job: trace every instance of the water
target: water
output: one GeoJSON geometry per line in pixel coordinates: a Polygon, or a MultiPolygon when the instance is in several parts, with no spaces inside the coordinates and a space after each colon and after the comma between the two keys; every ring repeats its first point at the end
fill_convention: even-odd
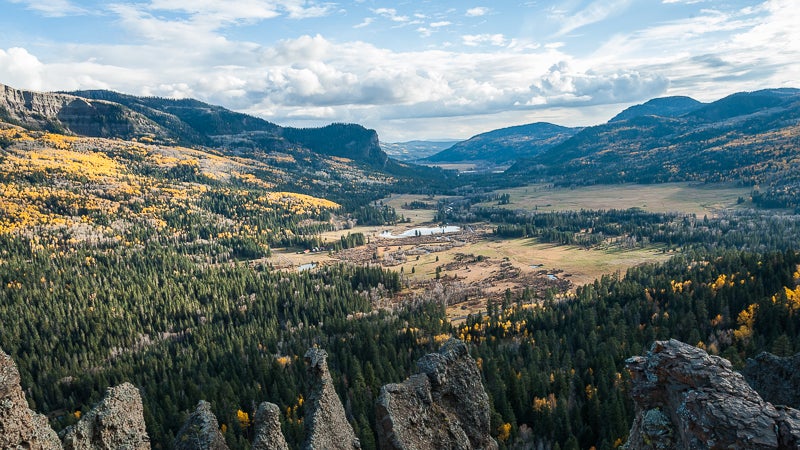
{"type": "Polygon", "coordinates": [[[307,263],[297,267],[298,272],[302,272],[305,271],[310,270],[316,267],[318,265],[315,263],[307,263]]]}
{"type": "Polygon", "coordinates": [[[421,227],[408,230],[398,235],[394,235],[389,231],[382,232],[380,236],[386,238],[401,238],[419,236],[424,236],[436,234],[440,234],[457,232],[461,230],[461,227],[457,226],[446,226],[442,227],[421,227]]]}
{"type": "Polygon", "coordinates": [[[556,275],[552,274],[547,274],[548,279],[553,280],[558,280],[558,277],[556,275]]]}

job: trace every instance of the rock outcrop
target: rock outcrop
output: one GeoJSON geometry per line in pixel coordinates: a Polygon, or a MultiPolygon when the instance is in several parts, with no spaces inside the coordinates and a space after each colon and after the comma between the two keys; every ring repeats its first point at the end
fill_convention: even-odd
{"type": "Polygon", "coordinates": [[[63,445],[65,450],[150,450],[150,445],[144,422],[142,399],[137,388],[129,383],[125,383],[108,389],[102,401],[80,419],[78,423],[64,431],[63,445]]]}
{"type": "Polygon", "coordinates": [[[304,356],[312,381],[312,385],[306,404],[305,424],[306,428],[306,441],[303,447],[308,450],[349,450],[360,447],[360,443],[346,417],[345,411],[333,385],[333,381],[327,366],[327,354],[324,350],[317,348],[310,348],[304,356]]]}
{"type": "Polygon", "coordinates": [[[254,418],[254,426],[255,434],[252,446],[252,450],[290,450],[281,431],[280,416],[280,410],[278,406],[272,403],[264,402],[259,405],[254,418]]]}
{"type": "Polygon", "coordinates": [[[219,429],[219,425],[216,416],[212,413],[208,402],[201,400],[198,404],[195,410],[188,418],[177,434],[173,444],[174,450],[229,450],[223,436],[219,429]]]}
{"type": "Polygon", "coordinates": [[[37,414],[30,410],[23,391],[20,385],[20,375],[17,367],[13,360],[5,352],[0,351],[0,449],[54,450],[63,448],[56,434],[49,425],[45,417],[37,414]]]}
{"type": "MultiPolygon", "coordinates": [[[[480,373],[464,342],[451,339],[436,353],[427,355],[418,361],[418,374],[399,384],[390,384],[383,387],[377,406],[380,446],[385,449],[427,449],[434,448],[495,450],[499,446],[490,436],[489,399],[481,383],[480,373]]],[[[63,445],[44,417],[29,410],[21,385],[19,371],[11,358],[0,351],[0,449],[57,450],[150,450],[150,445],[144,422],[142,399],[137,388],[128,382],[108,389],[104,399],[74,425],[62,431],[63,445]]],[[[310,348],[305,356],[312,382],[305,406],[306,440],[302,448],[310,450],[351,450],[360,448],[360,443],[346,416],[345,410],[335,390],[327,362],[327,352],[318,348],[310,348]]],[[[172,446],[177,450],[228,450],[227,444],[208,402],[201,400],[178,432],[172,446]]],[[[276,404],[263,402],[254,416],[254,438],[252,448],[258,450],[289,450],[281,430],[280,409],[276,404]]],[[[800,412],[786,409],[780,412],[787,420],[776,425],[786,430],[782,435],[800,436],[800,412]]]]}
{"type": "Polygon", "coordinates": [[[742,375],[733,371],[730,362],[720,357],[708,355],[705,351],[675,340],[655,342],[647,355],[630,358],[625,362],[632,375],[632,396],[637,408],[637,413],[625,448],[630,450],[647,449],[666,449],[740,448],[755,449],[798,448],[800,444],[800,412],[789,408],[777,408],[765,401],[745,381],[742,375]]]}
{"type": "Polygon", "coordinates": [[[377,405],[377,416],[379,443],[381,448],[402,450],[438,448],[459,449],[495,449],[499,447],[490,434],[489,399],[481,383],[481,377],[476,363],[469,354],[465,342],[452,339],[443,345],[439,352],[427,355],[418,361],[419,373],[402,383],[385,385],[381,390],[377,405]]]}
{"type": "Polygon", "coordinates": [[[27,128],[97,137],[116,137],[129,138],[146,135],[163,135],[164,131],[157,124],[146,117],[123,106],[112,102],[85,99],[71,95],[58,93],[45,93],[15,89],[4,85],[0,85],[0,120],[23,126],[27,128]]]}
{"type": "Polygon", "coordinates": [[[800,354],[789,357],[780,357],[766,352],[762,352],[754,358],[748,360],[742,373],[750,386],[758,392],[763,399],[775,405],[784,405],[794,408],[800,407],[800,354]]]}

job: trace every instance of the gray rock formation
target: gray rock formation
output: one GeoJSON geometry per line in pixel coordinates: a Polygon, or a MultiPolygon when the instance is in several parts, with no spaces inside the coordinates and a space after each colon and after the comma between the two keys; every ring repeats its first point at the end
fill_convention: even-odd
{"type": "Polygon", "coordinates": [[[327,364],[327,354],[324,350],[317,348],[311,348],[306,353],[304,357],[308,366],[308,370],[312,378],[312,384],[311,391],[306,402],[305,424],[306,428],[306,441],[303,447],[308,450],[349,450],[360,447],[360,443],[346,417],[345,411],[333,385],[333,381],[329,372],[327,364]]]}
{"type": "Polygon", "coordinates": [[[794,408],[800,407],[800,354],[789,357],[779,357],[770,353],[764,352],[752,359],[748,359],[745,368],[742,373],[750,386],[760,394],[763,399],[775,405],[784,405],[794,408]]]}
{"type": "Polygon", "coordinates": [[[43,130],[97,137],[121,137],[128,138],[146,135],[160,135],[165,134],[157,124],[144,116],[118,104],[105,101],[85,99],[70,95],[57,93],[44,93],[20,90],[0,84],[0,120],[37,130],[43,130]]]}
{"type": "Polygon", "coordinates": [[[65,430],[63,442],[65,450],[150,450],[150,445],[144,422],[142,400],[138,389],[130,383],[125,383],[108,389],[102,401],[80,419],[77,424],[65,430]]]}
{"type": "Polygon", "coordinates": [[[690,449],[723,448],[759,449],[796,448],[800,445],[798,429],[800,412],[789,408],[777,408],[762,399],[745,381],[741,374],[733,371],[730,362],[717,356],[711,356],[702,350],[675,340],[655,342],[647,355],[630,358],[625,362],[632,375],[632,396],[637,408],[637,413],[625,448],[630,450],[647,449],[690,449]]]}
{"type": "Polygon", "coordinates": [[[281,431],[280,416],[280,410],[278,406],[272,403],[264,402],[259,405],[254,418],[254,426],[255,434],[252,447],[253,450],[290,450],[281,431]]]}
{"type": "Polygon", "coordinates": [[[184,424],[179,431],[173,443],[174,450],[228,450],[227,444],[219,429],[219,425],[216,417],[211,411],[209,402],[201,400],[198,404],[194,412],[189,416],[184,424]]]}
{"type": "Polygon", "coordinates": [[[45,417],[37,414],[30,410],[20,385],[20,376],[17,366],[8,355],[0,350],[0,449],[54,450],[63,448],[56,434],[49,425],[45,417]]]}
{"type": "Polygon", "coordinates": [[[454,449],[495,449],[499,447],[490,434],[489,399],[481,383],[481,377],[475,362],[469,354],[465,342],[450,338],[437,353],[427,355],[418,361],[419,373],[402,383],[385,385],[381,390],[377,405],[377,415],[379,444],[381,448],[402,450],[439,448],[454,449]]]}

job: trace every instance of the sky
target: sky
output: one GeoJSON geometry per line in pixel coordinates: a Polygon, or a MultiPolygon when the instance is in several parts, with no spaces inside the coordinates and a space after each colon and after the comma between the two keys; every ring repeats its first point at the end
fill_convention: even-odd
{"type": "Polygon", "coordinates": [[[0,83],[17,88],[41,91],[91,89],[109,89],[128,94],[181,98],[189,97],[261,117],[283,126],[319,126],[334,122],[358,123],[377,130],[382,141],[397,142],[418,139],[463,139],[498,128],[541,121],[570,126],[601,124],[626,107],[656,97],[683,95],[710,102],[735,92],[777,87],[800,87],[800,4],[795,0],[406,0],[392,2],[375,0],[150,0],[146,1],[0,0],[0,83]]]}

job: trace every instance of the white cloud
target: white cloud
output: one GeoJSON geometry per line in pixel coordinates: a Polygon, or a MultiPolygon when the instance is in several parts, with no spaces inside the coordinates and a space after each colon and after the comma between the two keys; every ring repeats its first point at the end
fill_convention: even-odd
{"type": "Polygon", "coordinates": [[[557,34],[559,36],[567,34],[577,29],[602,21],[628,7],[633,0],[595,0],[583,9],[578,11],[565,14],[558,14],[556,15],[562,24],[557,34]]]}
{"type": "Polygon", "coordinates": [[[73,4],[68,0],[8,0],[14,3],[21,4],[25,4],[28,9],[35,11],[47,17],[61,17],[73,15],[78,15],[87,14],[86,10],[73,4]]]}
{"type": "Polygon", "coordinates": [[[465,14],[468,17],[478,17],[486,15],[490,12],[490,9],[486,7],[475,7],[467,10],[465,14]]]}
{"type": "Polygon", "coordinates": [[[359,28],[363,28],[368,26],[374,22],[374,18],[371,17],[367,17],[360,23],[352,27],[357,29],[359,28]]]}
{"type": "Polygon", "coordinates": [[[506,42],[506,37],[502,34],[480,34],[476,35],[462,35],[462,41],[465,45],[470,46],[478,46],[482,44],[489,44],[495,46],[503,46],[506,42]]]}
{"type": "Polygon", "coordinates": [[[630,102],[645,98],[651,98],[663,94],[669,86],[669,81],[664,77],[658,74],[641,73],[635,70],[621,70],[606,72],[597,72],[593,70],[582,72],[573,70],[568,63],[562,61],[552,66],[530,89],[534,95],[525,103],[532,106],[549,105],[559,105],[575,103],[593,104],[630,102]]]}
{"type": "Polygon", "coordinates": [[[407,22],[411,19],[407,16],[398,14],[397,10],[393,8],[380,8],[372,10],[374,13],[389,19],[395,22],[407,22]]]}
{"type": "Polygon", "coordinates": [[[448,26],[452,24],[452,22],[448,21],[439,21],[437,22],[429,23],[430,27],[435,28],[444,27],[448,26]]]}
{"type": "Polygon", "coordinates": [[[44,66],[36,57],[32,55],[24,48],[11,48],[6,51],[0,49],[0,78],[4,83],[16,88],[39,90],[43,89],[42,78],[42,73],[44,66]]]}
{"type": "MultiPolygon", "coordinates": [[[[800,8],[794,8],[794,0],[766,0],[758,5],[739,10],[703,9],[691,18],[670,21],[615,34],[593,44],[594,52],[580,57],[572,53],[573,36],[537,43],[532,37],[494,33],[465,34],[451,46],[440,45],[438,50],[396,51],[359,41],[339,41],[323,35],[302,35],[274,42],[248,42],[234,39],[227,29],[291,15],[291,4],[311,14],[315,4],[324,9],[327,4],[285,0],[277,1],[245,0],[226,9],[215,0],[153,0],[149,3],[113,4],[103,12],[114,14],[117,26],[136,38],[125,44],[52,44],[0,50],[0,82],[33,90],[111,89],[132,94],[195,98],[270,118],[280,124],[309,125],[318,121],[352,121],[379,129],[383,140],[417,126],[430,132],[505,125],[526,119],[549,120],[567,125],[593,123],[589,111],[618,112],[626,103],[641,102],[655,96],[679,94],[710,100],[734,92],[796,83],[800,78],[800,8]],[[47,48],[57,49],[48,56],[47,48]]],[[[382,7],[356,27],[372,26],[381,17],[395,22],[413,37],[434,35],[444,27],[458,27],[445,21],[459,12],[444,16],[431,14],[426,23],[409,27],[420,18],[382,7]]],[[[613,15],[625,5],[622,1],[593,2],[579,21],[567,22],[568,8],[557,16],[562,30],[613,15]]],[[[458,131],[460,137],[476,133],[458,131]]]]}

